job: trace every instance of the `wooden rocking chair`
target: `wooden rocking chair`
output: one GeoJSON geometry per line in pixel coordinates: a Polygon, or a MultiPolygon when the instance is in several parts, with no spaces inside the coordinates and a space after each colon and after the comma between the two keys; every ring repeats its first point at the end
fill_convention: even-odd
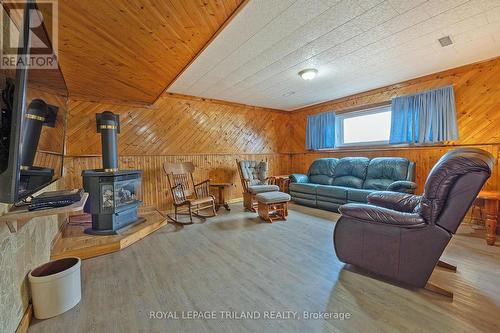
{"type": "Polygon", "coordinates": [[[173,200],[174,210],[174,214],[167,214],[168,218],[177,223],[193,223],[193,215],[203,221],[208,217],[216,216],[215,201],[215,197],[209,193],[209,180],[195,184],[193,174],[195,168],[192,162],[174,163],[165,162],[163,167],[168,179],[169,187],[173,200]],[[201,215],[200,211],[211,207],[213,215],[201,215]],[[189,215],[189,222],[183,222],[178,219],[178,215],[189,215]]]}

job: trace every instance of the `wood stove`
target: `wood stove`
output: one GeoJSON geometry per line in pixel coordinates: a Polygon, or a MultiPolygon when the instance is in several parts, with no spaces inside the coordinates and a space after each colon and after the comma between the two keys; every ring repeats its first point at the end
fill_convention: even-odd
{"type": "Polygon", "coordinates": [[[118,170],[117,135],[120,131],[119,117],[108,110],[100,114],[96,114],[97,132],[101,134],[103,169],[85,170],[82,173],[84,190],[89,193],[89,198],[85,207],[84,211],[92,215],[92,228],[85,231],[92,234],[103,235],[115,234],[117,230],[133,223],[143,220],[137,216],[137,209],[142,203],[141,199],[142,189],[142,170],[118,170]]]}

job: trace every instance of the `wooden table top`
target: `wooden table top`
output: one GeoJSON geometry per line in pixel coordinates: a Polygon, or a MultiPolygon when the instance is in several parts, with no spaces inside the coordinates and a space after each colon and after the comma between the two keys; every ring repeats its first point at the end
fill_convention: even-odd
{"type": "Polygon", "coordinates": [[[484,191],[480,191],[477,197],[477,198],[482,199],[487,199],[500,200],[500,191],[490,191],[486,190],[484,191]]]}

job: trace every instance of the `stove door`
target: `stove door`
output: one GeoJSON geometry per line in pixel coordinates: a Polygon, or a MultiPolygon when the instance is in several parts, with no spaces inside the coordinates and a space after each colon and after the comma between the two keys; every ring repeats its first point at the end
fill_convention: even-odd
{"type": "Polygon", "coordinates": [[[115,183],[114,200],[116,209],[131,204],[135,204],[139,200],[138,196],[140,191],[141,179],[137,177],[136,179],[132,179],[120,181],[115,183]]]}
{"type": "Polygon", "coordinates": [[[114,213],[115,209],[115,201],[114,188],[113,184],[101,184],[100,193],[101,193],[100,200],[100,209],[101,213],[114,213]]]}

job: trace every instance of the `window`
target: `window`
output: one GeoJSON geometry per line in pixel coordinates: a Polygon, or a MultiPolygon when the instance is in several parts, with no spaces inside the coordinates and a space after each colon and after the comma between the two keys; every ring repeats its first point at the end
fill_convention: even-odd
{"type": "Polygon", "coordinates": [[[364,145],[388,144],[389,140],[391,124],[391,105],[385,105],[383,106],[337,115],[336,120],[336,147],[364,145]]]}

